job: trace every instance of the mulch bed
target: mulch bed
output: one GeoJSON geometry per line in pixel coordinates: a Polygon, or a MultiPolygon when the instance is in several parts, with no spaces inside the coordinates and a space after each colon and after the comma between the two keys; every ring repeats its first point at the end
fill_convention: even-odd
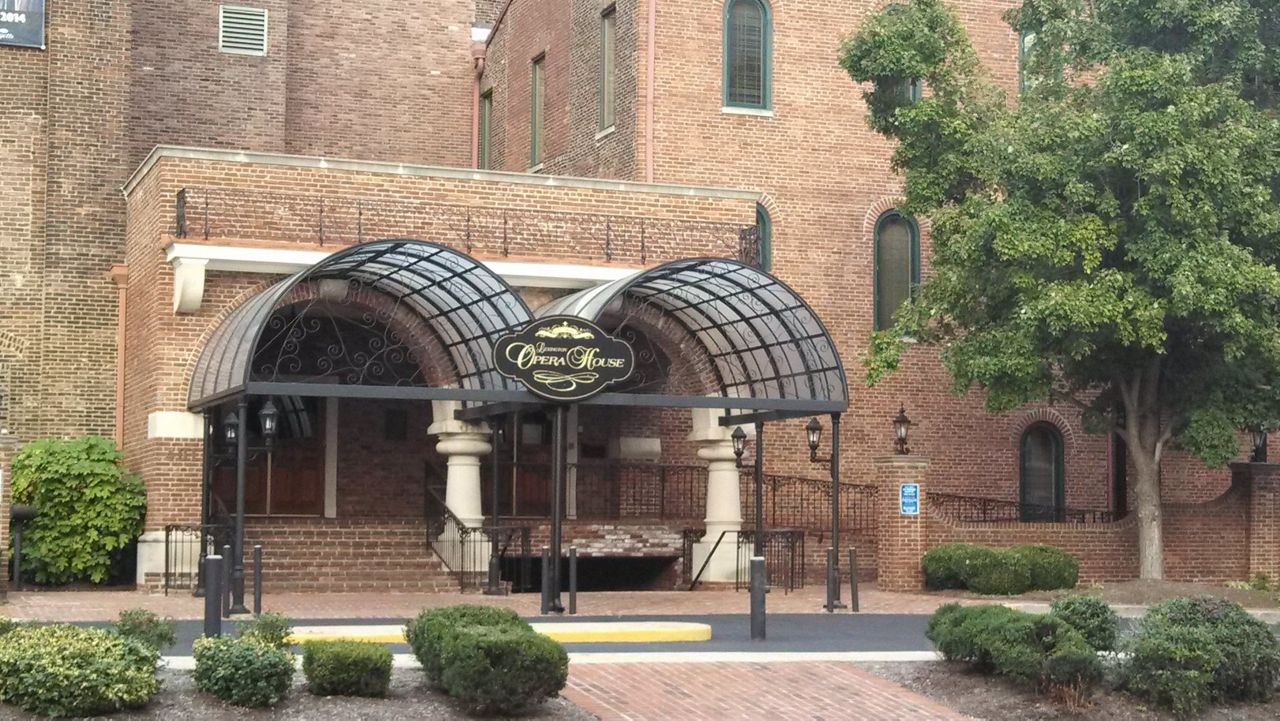
{"type": "MultiPolygon", "coordinates": [[[[940,662],[903,663],[859,664],[865,669],[957,711],[979,719],[995,721],[1080,721],[1172,721],[1173,716],[1145,706],[1140,700],[1120,692],[1100,690],[1092,697],[1090,707],[1074,712],[1009,680],[982,674],[963,665],[940,662]]],[[[1200,718],[1209,721],[1274,721],[1280,717],[1280,698],[1265,704],[1210,707],[1200,718]]]]}
{"type": "Polygon", "coordinates": [[[1129,581],[1088,584],[1069,590],[1031,592],[1018,596],[987,597],[965,591],[946,591],[928,592],[932,595],[962,599],[993,599],[1003,601],[1039,601],[1046,602],[1065,595],[1082,594],[1097,596],[1111,604],[1134,605],[1148,605],[1172,598],[1187,596],[1207,595],[1236,602],[1247,608],[1273,610],[1280,607],[1280,595],[1270,592],[1228,588],[1222,585],[1178,582],[1133,580],[1129,581]]]}
{"type": "MultiPolygon", "coordinates": [[[[428,688],[421,672],[415,669],[394,669],[388,697],[381,699],[369,699],[314,696],[307,692],[301,672],[296,675],[294,688],[286,701],[271,709],[252,710],[228,705],[210,696],[196,692],[190,673],[164,670],[159,673],[163,684],[160,692],[145,709],[111,715],[105,718],[124,721],[144,720],[243,721],[247,719],[280,719],[352,721],[391,721],[465,719],[473,718],[446,696],[428,688]]],[[[563,699],[553,699],[521,718],[551,721],[594,721],[594,717],[563,699]]],[[[39,718],[10,707],[0,706],[0,720],[26,720],[39,718]]]]}

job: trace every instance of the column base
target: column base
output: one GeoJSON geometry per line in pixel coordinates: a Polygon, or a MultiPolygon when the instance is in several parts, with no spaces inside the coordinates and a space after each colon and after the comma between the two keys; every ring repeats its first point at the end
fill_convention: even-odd
{"type": "Polygon", "coordinates": [[[702,570],[697,582],[720,583],[733,582],[741,578],[746,578],[747,568],[747,560],[743,558],[740,565],[738,555],[738,533],[734,531],[725,532],[718,548],[714,547],[720,536],[720,531],[714,534],[708,533],[705,540],[693,544],[690,576],[692,580],[702,570]],[[714,556],[710,556],[714,548],[714,556]]]}

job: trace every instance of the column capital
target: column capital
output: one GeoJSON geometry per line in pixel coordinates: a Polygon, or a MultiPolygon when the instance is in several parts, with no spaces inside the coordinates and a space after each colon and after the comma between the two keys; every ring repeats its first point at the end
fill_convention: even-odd
{"type": "Polygon", "coordinates": [[[466,435],[486,437],[490,434],[490,428],[485,422],[476,423],[457,420],[454,415],[455,411],[462,408],[462,401],[445,400],[441,401],[432,401],[432,415],[433,421],[428,428],[428,434],[441,436],[443,442],[445,435],[466,435]]]}

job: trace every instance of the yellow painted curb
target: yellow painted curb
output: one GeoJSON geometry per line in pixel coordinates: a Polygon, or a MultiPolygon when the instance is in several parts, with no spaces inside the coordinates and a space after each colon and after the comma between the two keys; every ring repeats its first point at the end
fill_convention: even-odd
{"type": "MultiPolygon", "coordinates": [[[[579,623],[531,623],[534,630],[560,643],[660,643],[709,641],[712,637],[711,627],[707,624],[680,622],[583,622],[579,623]]],[[[377,626],[298,627],[288,640],[290,644],[298,645],[310,641],[350,640],[392,644],[406,643],[403,627],[377,626]]]]}

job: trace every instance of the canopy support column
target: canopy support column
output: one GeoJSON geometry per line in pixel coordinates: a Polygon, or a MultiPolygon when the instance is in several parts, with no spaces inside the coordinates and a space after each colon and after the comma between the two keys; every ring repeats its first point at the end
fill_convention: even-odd
{"type": "Polygon", "coordinates": [[[238,423],[236,461],[236,506],[234,543],[232,553],[233,557],[232,582],[232,614],[247,614],[248,610],[244,603],[245,588],[244,553],[244,533],[246,482],[248,447],[247,427],[248,407],[248,400],[246,396],[241,396],[237,408],[237,419],[238,423]]]}
{"type": "Polygon", "coordinates": [[[733,582],[738,576],[738,533],[742,527],[742,513],[740,479],[731,436],[732,429],[719,425],[719,417],[723,412],[716,409],[692,409],[692,428],[689,439],[698,445],[697,456],[708,464],[705,524],[705,535],[693,548],[691,575],[701,573],[699,580],[710,582],[733,582]]]}

